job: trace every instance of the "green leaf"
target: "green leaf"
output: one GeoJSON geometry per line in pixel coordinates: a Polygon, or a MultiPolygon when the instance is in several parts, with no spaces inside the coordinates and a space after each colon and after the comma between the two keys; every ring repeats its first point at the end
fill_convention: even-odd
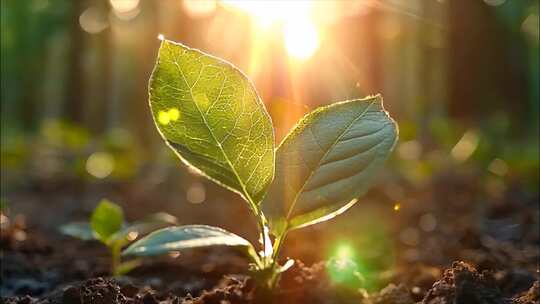
{"type": "Polygon", "coordinates": [[[124,250],[122,254],[127,255],[146,256],[163,254],[172,251],[176,251],[184,249],[202,247],[222,245],[227,246],[237,246],[250,248],[251,244],[243,238],[237,235],[217,227],[202,225],[186,225],[188,226],[170,227],[156,231],[137,241],[124,250]]]}
{"type": "Polygon", "coordinates": [[[141,221],[144,222],[151,222],[167,224],[175,225],[178,224],[178,219],[174,216],[170,214],[163,212],[158,212],[146,217],[141,221]]]}
{"type": "Polygon", "coordinates": [[[60,228],[60,232],[66,235],[81,239],[82,240],[91,240],[95,239],[94,233],[90,225],[90,223],[86,222],[74,222],[64,225],[63,224],[60,228]]]}
{"type": "Polygon", "coordinates": [[[121,247],[136,239],[149,233],[155,230],[166,227],[171,225],[175,225],[178,223],[177,218],[169,214],[162,212],[151,215],[140,221],[135,222],[126,227],[122,229],[110,236],[108,241],[111,243],[114,242],[120,242],[119,246],[121,247]]]}
{"type": "Polygon", "coordinates": [[[164,39],[161,45],[157,62],[151,77],[149,87],[151,109],[155,123],[161,135],[171,149],[173,149],[183,162],[196,168],[204,175],[221,185],[241,194],[250,204],[251,208],[258,212],[258,206],[273,178],[274,166],[274,138],[271,120],[253,86],[244,74],[231,64],[202,52],[164,39]]]}
{"type": "Polygon", "coordinates": [[[284,140],[276,152],[276,178],[262,205],[263,211],[269,220],[273,234],[279,235],[287,229],[303,227],[331,218],[344,211],[355,203],[357,198],[366,192],[371,182],[392,150],[397,139],[397,126],[384,109],[381,96],[377,96],[341,102],[317,109],[304,117],[284,140]]]}
{"type": "Polygon", "coordinates": [[[124,218],[122,209],[118,204],[113,203],[106,199],[103,199],[95,209],[91,217],[90,224],[98,239],[106,243],[111,235],[119,231],[122,227],[124,223],[124,218]]]}

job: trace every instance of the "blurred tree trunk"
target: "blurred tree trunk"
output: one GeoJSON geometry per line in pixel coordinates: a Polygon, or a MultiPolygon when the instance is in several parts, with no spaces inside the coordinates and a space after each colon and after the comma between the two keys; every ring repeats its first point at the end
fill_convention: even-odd
{"type": "Polygon", "coordinates": [[[528,122],[527,103],[529,93],[527,49],[521,34],[502,22],[496,15],[496,10],[504,10],[513,3],[506,3],[500,7],[492,7],[481,1],[454,0],[448,2],[450,31],[449,68],[450,112],[455,116],[472,120],[476,120],[480,117],[487,117],[492,114],[504,115],[511,119],[514,126],[510,131],[516,135],[523,134],[527,127],[528,122]]]}
{"type": "Polygon", "coordinates": [[[382,93],[383,89],[382,64],[382,53],[383,55],[382,43],[380,34],[380,22],[383,14],[380,9],[372,9],[369,14],[367,14],[363,24],[370,25],[363,28],[367,46],[367,58],[368,58],[366,70],[366,75],[369,75],[368,81],[369,81],[367,89],[368,89],[370,94],[382,93]]]}
{"type": "MultiPolygon", "coordinates": [[[[97,88],[98,92],[96,92],[97,100],[88,101],[97,103],[93,110],[89,124],[94,132],[101,134],[106,131],[108,126],[107,121],[107,111],[110,110],[108,106],[111,101],[112,61],[113,54],[112,31],[111,26],[109,26],[98,34],[96,38],[98,41],[98,56],[99,60],[98,67],[98,73],[97,77],[98,83],[97,88]]],[[[108,0],[100,0],[100,9],[103,9],[108,15],[111,9],[108,0]]]]}
{"type": "MultiPolygon", "coordinates": [[[[137,32],[143,36],[139,38],[139,44],[140,52],[133,54],[134,68],[136,72],[133,82],[132,92],[128,95],[131,100],[125,103],[123,111],[130,116],[125,118],[132,125],[137,134],[141,134],[140,138],[144,147],[148,147],[148,151],[154,150],[156,140],[160,140],[153,127],[153,123],[148,104],[148,89],[147,84],[155,62],[159,45],[157,38],[161,30],[158,25],[160,24],[160,16],[158,8],[159,2],[153,1],[141,2],[141,10],[144,14],[148,14],[149,17],[147,22],[139,25],[140,31],[137,32]]],[[[184,29],[184,26],[179,27],[184,29]]]]}
{"type": "Polygon", "coordinates": [[[67,61],[68,67],[66,81],[65,105],[66,117],[69,121],[76,123],[81,123],[83,118],[82,107],[83,101],[84,87],[83,80],[82,55],[84,50],[85,38],[85,34],[79,24],[79,17],[81,14],[84,7],[83,6],[82,0],[72,0],[71,5],[69,21],[69,51],[67,61]]]}
{"type": "Polygon", "coordinates": [[[445,103],[447,99],[446,92],[443,88],[446,82],[444,78],[446,61],[444,61],[443,44],[446,38],[446,30],[441,27],[440,22],[445,19],[441,16],[443,8],[440,3],[434,2],[421,2],[421,13],[423,17],[420,21],[420,33],[418,41],[420,49],[420,55],[422,59],[422,64],[419,69],[420,89],[417,99],[418,106],[419,132],[419,139],[423,145],[428,147],[436,143],[432,133],[432,126],[438,120],[445,119],[446,115],[445,103]]]}

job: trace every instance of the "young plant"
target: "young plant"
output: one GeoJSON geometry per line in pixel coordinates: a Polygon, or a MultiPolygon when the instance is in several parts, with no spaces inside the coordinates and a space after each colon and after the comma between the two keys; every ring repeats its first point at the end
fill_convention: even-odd
{"type": "Polygon", "coordinates": [[[175,217],[166,213],[156,213],[140,221],[135,222],[128,225],[124,222],[123,210],[120,206],[105,199],[103,199],[94,210],[90,218],[90,222],[75,222],[64,225],[60,227],[61,233],[84,240],[97,240],[107,246],[110,252],[111,258],[111,275],[118,276],[124,274],[130,271],[141,264],[141,259],[135,259],[123,262],[121,260],[121,249],[125,246],[139,237],[157,229],[162,228],[166,226],[178,224],[175,217]]]}
{"type": "Polygon", "coordinates": [[[279,253],[288,232],[330,219],[350,208],[367,189],[393,148],[397,139],[397,126],[384,109],[380,95],[335,103],[315,110],[303,117],[275,150],[272,122],[250,80],[230,63],[175,42],[163,40],[160,47],[158,59],[149,83],[149,99],[151,110],[157,129],[166,143],[184,163],[218,184],[239,194],[248,204],[258,223],[261,246],[260,250],[243,238],[220,228],[202,225],[171,227],[156,231],[129,246],[122,254],[137,256],[153,255],[189,248],[220,245],[242,247],[251,256],[253,269],[262,286],[268,288],[274,287],[281,273],[294,264],[291,259],[282,266],[278,262],[279,253]]]}

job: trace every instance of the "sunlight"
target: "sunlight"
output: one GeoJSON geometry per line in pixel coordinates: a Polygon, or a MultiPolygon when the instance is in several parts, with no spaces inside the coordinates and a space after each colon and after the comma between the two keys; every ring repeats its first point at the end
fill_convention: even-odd
{"type": "Polygon", "coordinates": [[[304,19],[306,20],[295,20],[295,21],[286,23],[284,27],[284,41],[288,54],[295,58],[304,60],[311,57],[319,47],[319,39],[317,30],[314,24],[310,20],[304,19]]]}
{"type": "Polygon", "coordinates": [[[288,54],[297,59],[305,60],[311,57],[320,46],[318,30],[312,18],[313,6],[313,2],[307,1],[289,1],[285,2],[263,1],[252,1],[224,0],[223,3],[247,13],[253,21],[263,32],[273,28],[276,25],[282,26],[284,44],[288,54]]]}

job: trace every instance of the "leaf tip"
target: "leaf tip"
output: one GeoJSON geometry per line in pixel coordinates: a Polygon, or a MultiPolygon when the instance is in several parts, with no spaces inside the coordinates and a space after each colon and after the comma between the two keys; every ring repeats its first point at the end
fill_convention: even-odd
{"type": "Polygon", "coordinates": [[[372,94],[368,95],[360,100],[367,101],[374,101],[381,105],[382,107],[383,103],[383,97],[381,93],[375,93],[377,94],[372,94]]]}
{"type": "Polygon", "coordinates": [[[160,35],[159,33],[157,37],[158,39],[158,40],[162,41],[166,40],[165,39],[164,35],[160,33],[160,35]]]}

